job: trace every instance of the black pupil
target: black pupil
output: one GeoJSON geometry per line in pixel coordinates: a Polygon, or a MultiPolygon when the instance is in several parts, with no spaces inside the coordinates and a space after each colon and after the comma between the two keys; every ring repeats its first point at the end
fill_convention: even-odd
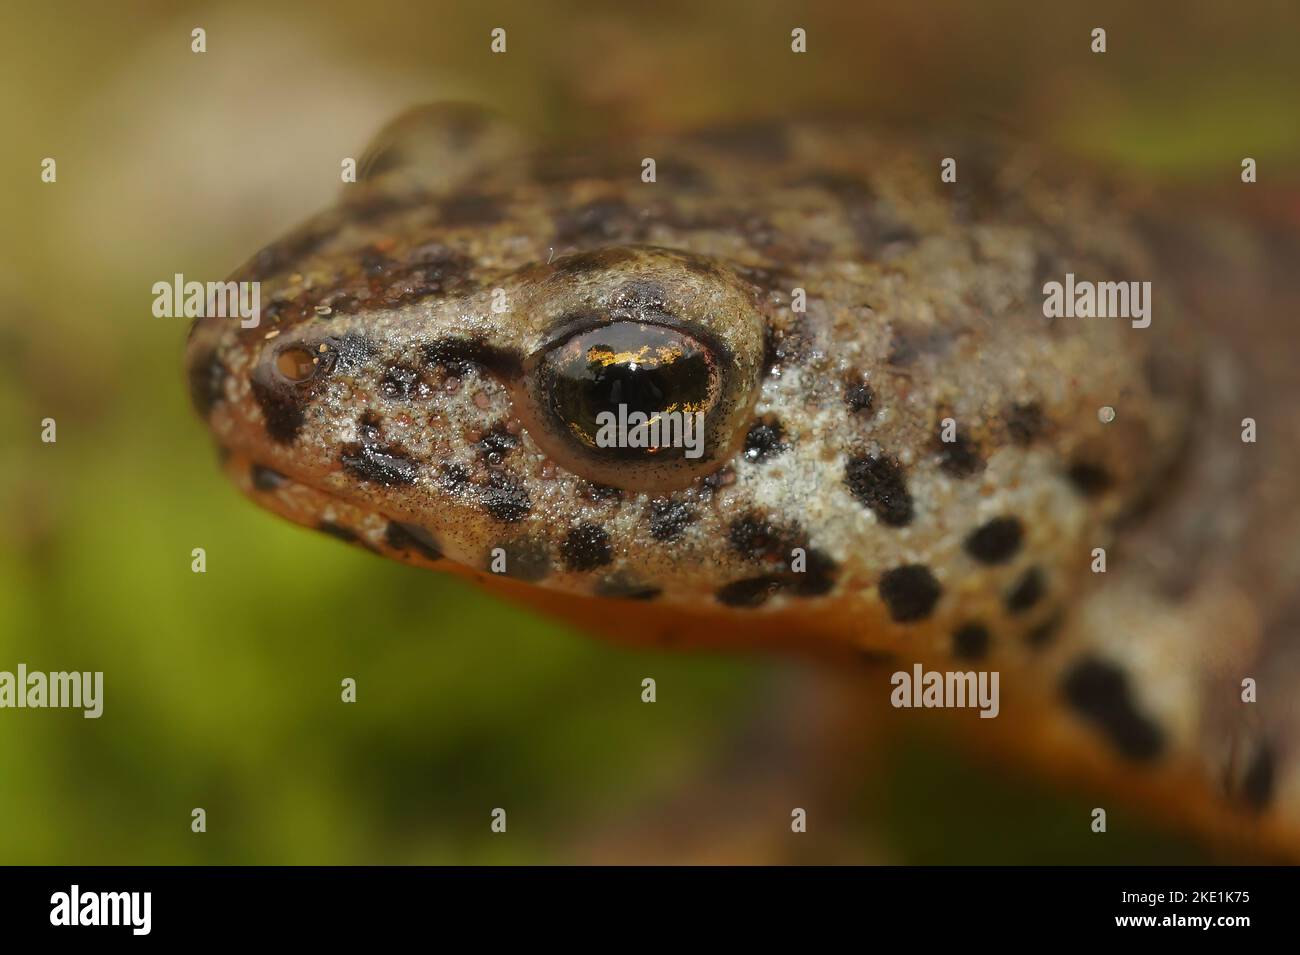
{"type": "Polygon", "coordinates": [[[589,447],[595,447],[602,412],[633,414],[637,412],[647,415],[670,411],[688,413],[708,411],[711,371],[708,352],[695,339],[671,328],[623,321],[577,334],[555,348],[546,358],[550,409],[562,425],[589,447]]]}
{"type": "MultiPolygon", "coordinates": [[[[664,409],[667,402],[666,389],[670,386],[666,375],[657,368],[649,369],[639,364],[627,363],[602,364],[592,359],[588,364],[589,379],[581,383],[586,403],[597,409],[616,409],[621,404],[627,406],[628,410],[650,413],[664,409]]],[[[605,358],[608,353],[602,353],[601,358],[605,358]]]]}

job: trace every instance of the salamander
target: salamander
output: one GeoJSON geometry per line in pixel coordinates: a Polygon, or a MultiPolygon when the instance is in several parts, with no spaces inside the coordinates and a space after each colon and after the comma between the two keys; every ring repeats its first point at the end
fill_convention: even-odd
{"type": "Polygon", "coordinates": [[[1002,674],[999,718],[967,721],[971,733],[1023,752],[1048,770],[1098,779],[1204,829],[1291,852],[1300,845],[1300,761],[1296,753],[1297,416],[1289,341],[1280,346],[1259,298],[1212,281],[1215,258],[1183,228],[1144,221],[1141,194],[1022,143],[887,130],[849,121],[754,122],[580,148],[538,142],[483,109],[440,103],[406,112],[377,135],[336,204],[256,254],[230,278],[261,285],[258,326],[212,316],[194,322],[185,357],[192,401],[218,442],[229,478],[261,508],[394,560],[458,574],[595,631],[671,647],[805,649],[845,666],[862,657],[1002,674]],[[1147,324],[1122,315],[1047,315],[1047,289],[1064,282],[1149,283],[1147,324]],[[671,419],[699,426],[692,447],[645,443],[645,422],[671,419]],[[641,440],[601,432],[618,412],[641,412],[641,440]]]}

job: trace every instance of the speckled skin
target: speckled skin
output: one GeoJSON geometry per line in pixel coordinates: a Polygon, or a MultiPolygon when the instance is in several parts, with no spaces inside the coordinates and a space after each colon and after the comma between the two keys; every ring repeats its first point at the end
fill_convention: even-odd
{"type": "Polygon", "coordinates": [[[892,136],[862,126],[810,124],[737,128],[577,154],[533,149],[512,130],[469,108],[439,105],[403,116],[380,135],[339,204],[253,258],[234,278],[262,282],[263,323],[247,331],[225,318],[197,321],[187,352],[193,397],[221,446],[230,476],[260,505],[398,560],[463,573],[600,630],[681,645],[787,646],[897,654],[900,662],[1002,670],[1004,715],[972,729],[1035,753],[1047,764],[1114,780],[1209,828],[1292,845],[1299,778],[1283,751],[1291,714],[1258,715],[1239,701],[1241,678],[1252,675],[1262,627],[1242,625],[1242,607],[1258,613],[1256,597],[1209,581],[1212,567],[1159,566],[1162,544],[1191,545],[1209,490],[1251,446],[1239,444],[1232,363],[1203,349],[1204,329],[1132,222],[1128,197],[1026,149],[892,136]],[[592,479],[535,406],[529,371],[557,327],[578,313],[634,322],[652,314],[711,334],[725,352],[726,383],[701,471],[621,479],[616,467],[592,479]],[[1042,285],[1069,272],[1092,281],[1153,281],[1153,324],[1142,330],[1121,319],[1044,319],[1042,285]],[[286,348],[317,356],[310,377],[297,383],[275,370],[286,348]],[[1196,456],[1208,420],[1219,422],[1222,453],[1196,456]],[[940,159],[958,157],[959,183],[940,182],[940,159]],[[1097,547],[1109,549],[1106,575],[1089,569],[1097,547]],[[656,158],[657,182],[642,181],[642,158],[656,158]],[[506,575],[491,573],[494,548],[505,552],[506,575]],[[939,440],[944,418],[956,424],[956,441],[939,440]],[[791,309],[795,288],[806,290],[806,312],[791,309]]]}

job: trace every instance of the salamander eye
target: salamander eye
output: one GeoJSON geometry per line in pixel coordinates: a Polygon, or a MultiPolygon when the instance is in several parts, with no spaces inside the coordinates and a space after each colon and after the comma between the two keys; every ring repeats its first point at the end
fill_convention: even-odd
{"type": "Polygon", "coordinates": [[[734,402],[728,398],[729,351],[706,330],[676,322],[617,320],[580,322],[539,350],[525,365],[529,404],[540,430],[536,436],[546,452],[564,466],[592,480],[621,487],[651,489],[684,486],[700,474],[716,468],[719,460],[733,449],[734,402]]]}
{"type": "Polygon", "coordinates": [[[650,441],[655,424],[668,424],[698,414],[700,422],[716,400],[718,381],[715,357],[698,339],[666,327],[630,322],[621,322],[574,334],[544,353],[539,366],[540,384],[549,415],[587,449],[601,449],[612,457],[633,460],[655,457],[683,457],[689,450],[678,441],[650,441]],[[645,429],[647,441],[620,442],[609,427],[621,423],[628,429],[645,429]]]}

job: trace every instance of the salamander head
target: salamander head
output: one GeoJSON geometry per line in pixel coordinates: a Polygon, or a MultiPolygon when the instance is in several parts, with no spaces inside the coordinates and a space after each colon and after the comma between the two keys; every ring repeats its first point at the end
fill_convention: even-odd
{"type": "MultiPolygon", "coordinates": [[[[880,634],[967,631],[973,645],[991,630],[1044,628],[1108,523],[1138,499],[1180,442],[1188,373],[1176,364],[1152,375],[1155,332],[1112,321],[1061,323],[1042,316],[1043,262],[1085,270],[1099,261],[1086,245],[1029,220],[967,222],[959,205],[912,171],[915,155],[871,137],[801,132],[780,155],[735,153],[735,139],[679,142],[658,155],[685,157],[697,174],[674,183],[643,183],[633,153],[617,176],[541,175],[539,162],[498,155],[503,134],[458,115],[461,128],[420,118],[421,142],[487,144],[468,178],[420,177],[419,151],[368,164],[380,172],[341,204],[253,259],[235,278],[262,281],[263,324],[251,330],[217,318],[197,322],[188,351],[192,391],[244,489],[263,506],[410,563],[463,567],[581,596],[652,600],[684,610],[758,615],[830,608],[880,634]],[[754,235],[753,220],[781,221],[781,235],[754,235]],[[858,182],[826,165],[872,169],[858,182]],[[1098,418],[1103,405],[1122,406],[1114,422],[1098,418]]],[[[1088,200],[1078,199],[1079,231],[1141,261],[1140,249],[1088,200]]]]}

